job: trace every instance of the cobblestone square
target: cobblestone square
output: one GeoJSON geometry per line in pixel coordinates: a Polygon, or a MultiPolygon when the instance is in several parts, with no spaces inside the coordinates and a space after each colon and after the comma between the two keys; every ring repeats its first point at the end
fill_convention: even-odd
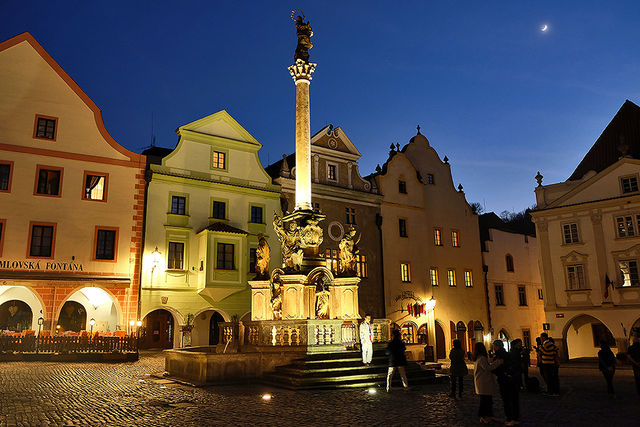
{"type": "MultiPolygon", "coordinates": [[[[406,392],[399,389],[388,394],[381,388],[373,395],[362,389],[326,391],[290,391],[256,384],[195,388],[156,378],[149,374],[163,371],[163,357],[159,354],[145,353],[138,362],[119,364],[40,363],[11,362],[0,364],[0,426],[86,425],[134,426],[277,425],[377,425],[477,425],[477,398],[473,393],[471,375],[466,378],[463,399],[453,400],[448,397],[448,384],[417,386],[406,392]],[[263,393],[272,393],[272,400],[262,400],[263,393]]],[[[604,381],[596,369],[561,368],[562,397],[557,398],[523,392],[521,398],[522,425],[631,425],[637,422],[639,397],[635,394],[631,370],[619,370],[616,374],[617,398],[609,398],[605,393],[604,381]]],[[[498,417],[503,416],[499,397],[493,406],[498,417]]]]}

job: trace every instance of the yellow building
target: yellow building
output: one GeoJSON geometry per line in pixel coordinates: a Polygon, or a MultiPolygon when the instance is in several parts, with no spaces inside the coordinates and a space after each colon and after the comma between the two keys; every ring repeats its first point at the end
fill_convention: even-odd
{"type": "Polygon", "coordinates": [[[177,128],[179,140],[174,150],[155,147],[145,151],[150,160],[146,212],[146,225],[141,294],[144,325],[143,347],[178,347],[184,345],[206,345],[218,343],[218,322],[244,319],[250,311],[250,289],[247,282],[256,276],[253,271],[259,232],[265,235],[271,248],[271,269],[280,266],[280,245],[274,233],[272,223],[274,212],[280,213],[280,186],[273,184],[261,164],[257,154],[262,145],[224,110],[177,128]],[[188,324],[194,325],[190,340],[182,340],[182,328],[188,324]]]}
{"type": "Polygon", "coordinates": [[[128,329],[128,322],[137,320],[139,266],[143,213],[145,157],[123,148],[107,133],[98,107],[30,34],[24,33],[0,44],[0,329],[17,331],[38,329],[38,320],[42,317],[44,331],[61,332],[90,329],[90,319],[96,320],[93,329],[107,333],[128,329]]]}
{"type": "Polygon", "coordinates": [[[545,310],[550,327],[549,333],[564,350],[564,356],[570,358],[596,356],[601,340],[607,341],[621,352],[628,346],[631,327],[640,326],[640,277],[638,271],[640,260],[640,138],[640,107],[627,100],[569,178],[564,182],[542,185],[542,175],[537,175],[539,185],[536,189],[537,208],[532,214],[538,235],[540,269],[545,293],[545,310]]]}
{"type": "Polygon", "coordinates": [[[472,211],[461,189],[454,189],[448,158],[441,160],[426,138],[419,131],[403,149],[392,146],[389,159],[375,175],[377,186],[383,197],[381,209],[382,220],[384,277],[387,317],[400,326],[407,341],[411,343],[429,344],[434,347],[436,358],[445,358],[454,338],[460,339],[464,348],[469,351],[477,340],[482,340],[487,326],[487,307],[482,272],[482,264],[477,216],[472,211]]]}

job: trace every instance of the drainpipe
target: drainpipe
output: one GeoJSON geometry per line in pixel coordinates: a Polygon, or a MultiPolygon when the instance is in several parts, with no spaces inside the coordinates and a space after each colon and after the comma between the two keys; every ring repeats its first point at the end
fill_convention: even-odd
{"type": "Polygon", "coordinates": [[[144,192],[143,215],[142,227],[141,240],[141,244],[139,257],[138,285],[137,317],[136,315],[137,320],[143,320],[140,318],[141,314],[141,303],[142,279],[143,267],[142,263],[143,259],[143,255],[145,247],[146,226],[147,212],[147,200],[149,184],[152,178],[153,173],[149,168],[148,164],[145,170],[145,185],[144,192]]]}
{"type": "Polygon", "coordinates": [[[488,273],[488,266],[483,264],[484,283],[485,289],[485,294],[488,323],[488,329],[491,334],[492,326],[491,314],[490,305],[489,294],[488,277],[487,279],[488,273]]]}
{"type": "Polygon", "coordinates": [[[382,311],[386,319],[387,316],[386,309],[385,282],[384,277],[384,266],[383,245],[382,222],[382,216],[378,213],[376,213],[376,217],[375,222],[378,228],[379,232],[380,257],[380,268],[382,288],[382,311]]]}

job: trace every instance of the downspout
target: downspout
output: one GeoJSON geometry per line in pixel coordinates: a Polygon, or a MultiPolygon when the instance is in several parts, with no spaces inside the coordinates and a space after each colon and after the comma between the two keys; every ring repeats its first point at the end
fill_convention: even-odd
{"type": "Polygon", "coordinates": [[[483,264],[484,281],[486,305],[488,322],[488,327],[490,334],[492,331],[492,325],[491,314],[489,296],[488,277],[487,279],[488,273],[488,266],[483,264]]]}
{"type": "Polygon", "coordinates": [[[137,313],[137,320],[143,320],[140,318],[141,314],[141,305],[142,295],[141,293],[142,289],[143,257],[145,246],[146,227],[147,211],[147,200],[149,184],[152,178],[153,172],[148,168],[148,164],[145,170],[145,182],[144,195],[143,212],[142,231],[141,238],[140,257],[138,277],[138,290],[137,313]]]}
{"type": "Polygon", "coordinates": [[[384,264],[383,245],[382,222],[382,216],[378,213],[376,213],[376,217],[375,222],[378,228],[379,232],[380,257],[380,268],[382,288],[382,311],[386,319],[387,316],[386,309],[385,282],[384,275],[384,264]]]}

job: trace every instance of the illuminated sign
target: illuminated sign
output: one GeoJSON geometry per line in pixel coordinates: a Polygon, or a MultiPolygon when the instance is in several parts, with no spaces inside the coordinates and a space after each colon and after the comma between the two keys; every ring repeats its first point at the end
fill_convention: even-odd
{"type": "Polygon", "coordinates": [[[12,270],[47,271],[61,271],[65,272],[84,271],[84,267],[83,264],[72,262],[63,262],[39,260],[32,261],[18,260],[0,260],[0,269],[12,270]]]}

